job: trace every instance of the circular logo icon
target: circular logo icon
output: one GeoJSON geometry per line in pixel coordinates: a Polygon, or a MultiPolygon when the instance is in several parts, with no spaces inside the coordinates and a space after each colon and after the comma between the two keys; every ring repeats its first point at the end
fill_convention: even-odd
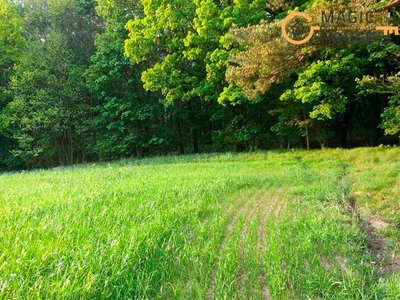
{"type": "MultiPolygon", "coordinates": [[[[283,21],[281,27],[282,33],[284,38],[289,42],[296,45],[304,44],[305,43],[311,39],[313,35],[315,30],[320,30],[320,26],[312,26],[311,25],[309,34],[303,39],[301,40],[295,40],[288,36],[286,29],[287,23],[292,19],[295,17],[299,17],[303,18],[308,21],[306,22],[310,22],[313,20],[306,13],[300,12],[296,12],[289,14],[283,21]]],[[[299,37],[305,34],[307,31],[305,27],[303,22],[298,20],[291,26],[290,31],[292,33],[293,37],[299,37]]]]}

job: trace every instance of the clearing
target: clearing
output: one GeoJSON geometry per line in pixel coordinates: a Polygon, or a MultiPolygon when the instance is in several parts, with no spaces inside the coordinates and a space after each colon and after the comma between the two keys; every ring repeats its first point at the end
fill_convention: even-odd
{"type": "Polygon", "coordinates": [[[337,149],[314,151],[283,151],[167,157],[83,165],[57,169],[0,174],[0,299],[400,299],[400,205],[396,195],[400,195],[400,148],[381,147],[346,150],[337,149]]]}

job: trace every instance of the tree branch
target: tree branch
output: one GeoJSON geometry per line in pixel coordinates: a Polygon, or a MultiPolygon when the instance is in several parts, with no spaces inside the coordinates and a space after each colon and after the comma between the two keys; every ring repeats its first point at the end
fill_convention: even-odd
{"type": "Polygon", "coordinates": [[[400,0],[395,0],[386,5],[382,7],[375,10],[376,12],[380,12],[386,10],[388,10],[398,5],[400,5],[400,0]]]}

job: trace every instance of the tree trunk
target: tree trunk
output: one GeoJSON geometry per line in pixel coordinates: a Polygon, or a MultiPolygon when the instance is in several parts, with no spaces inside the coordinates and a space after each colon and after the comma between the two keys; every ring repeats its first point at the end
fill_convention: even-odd
{"type": "Polygon", "coordinates": [[[188,101],[189,119],[190,125],[189,123],[190,129],[191,139],[193,151],[195,154],[199,153],[198,134],[195,122],[195,119],[194,114],[190,100],[188,101]]]}
{"type": "Polygon", "coordinates": [[[193,128],[191,131],[192,141],[193,152],[196,154],[199,153],[198,135],[197,130],[193,128]]]}
{"type": "Polygon", "coordinates": [[[306,145],[308,151],[310,149],[309,142],[309,137],[308,126],[306,123],[305,127],[306,133],[305,132],[306,140],[306,145]]]}

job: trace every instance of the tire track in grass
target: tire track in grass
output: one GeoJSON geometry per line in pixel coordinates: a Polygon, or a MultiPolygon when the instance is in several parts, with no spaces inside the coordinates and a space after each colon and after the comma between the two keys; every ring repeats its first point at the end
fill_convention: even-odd
{"type": "Polygon", "coordinates": [[[244,262],[246,257],[245,252],[245,244],[251,222],[254,220],[255,215],[258,210],[270,193],[272,189],[270,189],[265,192],[253,206],[252,210],[250,212],[246,217],[245,223],[243,228],[240,234],[240,244],[238,264],[237,274],[236,276],[238,279],[238,292],[240,296],[239,299],[243,299],[245,288],[245,279],[246,279],[244,266],[244,262]]]}
{"type": "MultiPolygon", "coordinates": [[[[275,218],[278,219],[281,214],[281,213],[284,208],[286,204],[285,198],[282,198],[275,213],[275,218]]],[[[283,194],[284,197],[286,194],[286,190],[283,194]]]]}
{"type": "Polygon", "coordinates": [[[275,212],[275,219],[278,219],[285,203],[284,198],[280,197],[281,189],[280,187],[272,197],[268,205],[264,210],[261,218],[258,230],[257,240],[258,246],[258,260],[259,270],[258,279],[261,290],[261,299],[266,300],[271,299],[268,287],[266,281],[266,271],[263,266],[262,260],[263,254],[266,250],[265,226],[267,218],[271,213],[279,198],[281,198],[278,205],[275,212]]]}
{"type": "MultiPolygon", "coordinates": [[[[223,238],[219,247],[217,257],[217,265],[213,270],[210,277],[211,278],[210,282],[209,287],[206,294],[206,299],[213,299],[217,282],[216,275],[220,267],[221,257],[223,252],[226,247],[227,242],[231,235],[234,227],[239,217],[243,215],[249,208],[254,201],[254,200],[258,195],[260,191],[256,191],[250,198],[244,198],[239,200],[240,204],[240,208],[237,211],[234,216],[225,226],[223,238]]],[[[226,215],[233,213],[236,209],[234,203],[229,206],[226,215]]]]}

